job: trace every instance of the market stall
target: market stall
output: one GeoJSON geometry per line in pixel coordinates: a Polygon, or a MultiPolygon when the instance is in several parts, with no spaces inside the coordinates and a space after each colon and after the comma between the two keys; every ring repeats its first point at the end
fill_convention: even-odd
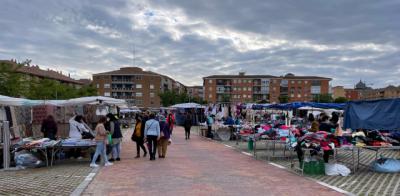
{"type": "MultiPolygon", "coordinates": [[[[0,96],[0,120],[3,125],[2,132],[3,139],[2,142],[4,159],[3,164],[5,168],[9,166],[10,160],[10,149],[12,146],[14,152],[17,150],[25,150],[25,154],[15,158],[16,161],[28,157],[29,152],[39,152],[46,159],[46,165],[53,163],[55,152],[59,151],[64,147],[70,147],[64,142],[68,137],[70,119],[78,114],[82,115],[86,118],[87,124],[92,125],[92,130],[98,119],[98,115],[105,115],[110,112],[116,114],[118,110],[117,106],[122,106],[126,105],[125,101],[111,98],[98,96],[94,97],[85,97],[67,100],[30,100],[18,98],[13,98],[4,96],[0,96]],[[42,121],[50,114],[53,116],[58,128],[57,137],[58,135],[58,141],[47,141],[43,136],[40,130],[42,121]]],[[[76,143],[81,145],[75,145],[74,148],[86,148],[93,145],[87,145],[88,141],[83,140],[76,143]]]]}
{"type": "Polygon", "coordinates": [[[194,125],[198,125],[204,118],[204,109],[205,107],[199,104],[195,103],[180,103],[182,104],[178,104],[171,106],[170,107],[170,108],[174,108],[176,109],[175,114],[176,124],[179,125],[183,125],[185,117],[185,113],[190,113],[192,118],[192,124],[194,125]]]}

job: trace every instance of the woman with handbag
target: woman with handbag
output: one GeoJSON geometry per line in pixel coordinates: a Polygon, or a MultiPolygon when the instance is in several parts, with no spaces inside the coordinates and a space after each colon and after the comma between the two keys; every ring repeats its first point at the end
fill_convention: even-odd
{"type": "Polygon", "coordinates": [[[107,121],[107,118],[103,116],[101,116],[99,121],[96,127],[96,138],[95,136],[96,144],[96,151],[93,157],[91,162],[90,167],[97,167],[99,166],[95,163],[99,155],[100,156],[101,155],[105,163],[105,166],[109,166],[113,165],[113,164],[109,162],[107,157],[106,150],[105,148],[108,141],[107,136],[108,133],[104,126],[104,125],[107,121]]]}
{"type": "Polygon", "coordinates": [[[171,136],[171,130],[169,125],[166,121],[165,117],[164,116],[160,116],[159,118],[160,130],[160,138],[158,141],[158,152],[159,158],[165,158],[167,152],[167,148],[169,144],[170,134],[171,136]]]}
{"type": "MultiPolygon", "coordinates": [[[[73,139],[93,139],[94,137],[91,133],[91,131],[85,126],[84,119],[82,115],[76,115],[69,120],[70,129],[69,133],[69,137],[73,139]]],[[[73,157],[78,159],[82,159],[82,155],[81,150],[80,148],[70,149],[70,157],[73,157]]]]}
{"type": "Polygon", "coordinates": [[[144,127],[144,124],[143,124],[140,116],[138,115],[135,117],[136,121],[135,128],[133,133],[131,139],[136,142],[137,156],[134,158],[140,158],[140,149],[141,147],[144,153],[143,157],[146,157],[147,153],[147,151],[144,145],[144,129],[141,128],[144,127]]]}

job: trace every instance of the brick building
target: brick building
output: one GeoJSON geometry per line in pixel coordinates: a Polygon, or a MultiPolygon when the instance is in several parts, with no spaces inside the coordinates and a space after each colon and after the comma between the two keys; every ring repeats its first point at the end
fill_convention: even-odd
{"type": "Polygon", "coordinates": [[[98,94],[102,96],[106,96],[120,99],[124,99],[131,105],[148,108],[156,108],[161,106],[161,101],[159,96],[159,93],[169,90],[174,90],[178,92],[186,92],[186,87],[182,84],[169,77],[150,71],[145,71],[138,67],[124,67],[117,70],[103,73],[93,74],[93,83],[98,90],[98,94]]]}
{"type": "Polygon", "coordinates": [[[241,72],[237,75],[214,75],[203,78],[204,94],[205,100],[210,103],[216,103],[227,102],[236,103],[255,102],[264,100],[270,103],[279,103],[279,97],[288,97],[289,101],[293,102],[296,101],[312,101],[314,97],[323,94],[329,94],[329,83],[332,79],[323,77],[311,76],[296,76],[292,74],[287,74],[284,76],[260,75],[247,75],[243,72],[241,72]]]}
{"type": "Polygon", "coordinates": [[[189,97],[194,98],[198,98],[204,100],[204,93],[203,86],[188,86],[187,88],[187,92],[189,96],[189,97]]]}
{"type": "Polygon", "coordinates": [[[352,89],[346,89],[348,88],[344,89],[345,91],[345,97],[349,100],[359,100],[361,95],[360,96],[360,92],[358,90],[352,89]]]}

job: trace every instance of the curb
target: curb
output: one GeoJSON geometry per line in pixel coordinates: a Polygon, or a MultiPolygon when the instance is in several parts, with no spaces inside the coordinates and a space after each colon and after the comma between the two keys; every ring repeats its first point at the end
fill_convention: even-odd
{"type": "Polygon", "coordinates": [[[69,195],[71,196],[80,196],[85,190],[88,186],[93,180],[94,178],[97,174],[100,169],[100,167],[96,167],[98,168],[94,168],[86,177],[83,182],[81,182],[77,188],[69,195]]]}

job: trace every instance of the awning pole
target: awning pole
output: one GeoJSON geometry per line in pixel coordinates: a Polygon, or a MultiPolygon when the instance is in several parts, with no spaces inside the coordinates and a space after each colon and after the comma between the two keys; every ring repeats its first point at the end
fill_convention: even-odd
{"type": "Polygon", "coordinates": [[[3,134],[3,168],[6,169],[4,170],[9,169],[10,165],[10,136],[9,123],[8,121],[4,121],[2,124],[3,134]]]}

